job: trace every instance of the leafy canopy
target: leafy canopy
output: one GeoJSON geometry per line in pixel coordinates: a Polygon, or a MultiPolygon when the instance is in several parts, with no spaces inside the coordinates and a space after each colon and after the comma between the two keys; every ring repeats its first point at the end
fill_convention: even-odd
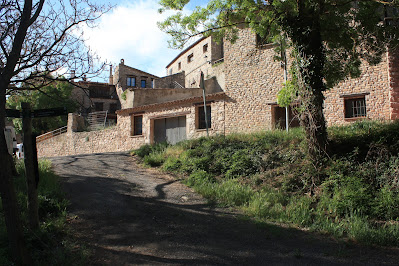
{"type": "MultiPolygon", "coordinates": [[[[28,102],[30,105],[32,110],[61,107],[66,107],[68,112],[72,112],[76,111],[78,106],[77,102],[70,98],[74,87],[69,82],[56,81],[46,86],[39,90],[29,90],[17,91],[7,99],[7,108],[14,109],[21,109],[21,102],[28,102]]],[[[55,116],[57,117],[37,118],[32,119],[32,132],[36,134],[41,134],[67,125],[67,116],[55,116]]],[[[13,119],[14,126],[18,132],[22,132],[22,119],[13,119]]]]}

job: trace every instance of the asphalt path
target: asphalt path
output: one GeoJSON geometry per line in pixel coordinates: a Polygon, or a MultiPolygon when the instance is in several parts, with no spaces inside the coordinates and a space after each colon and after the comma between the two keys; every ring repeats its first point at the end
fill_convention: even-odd
{"type": "Polygon", "coordinates": [[[282,265],[383,265],[399,265],[399,248],[389,248],[367,247],[341,240],[335,240],[327,236],[274,224],[259,223],[249,219],[230,209],[212,207],[200,196],[171,176],[161,173],[156,170],[143,168],[127,153],[105,153],[51,158],[55,172],[62,177],[63,186],[70,201],[69,214],[72,230],[78,240],[92,250],[89,264],[96,265],[282,265]]]}

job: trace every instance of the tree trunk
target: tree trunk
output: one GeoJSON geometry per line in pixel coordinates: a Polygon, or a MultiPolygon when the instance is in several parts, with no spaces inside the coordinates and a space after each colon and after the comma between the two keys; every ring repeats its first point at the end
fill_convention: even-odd
{"type": "Polygon", "coordinates": [[[27,250],[23,235],[23,231],[18,204],[12,177],[12,168],[13,160],[7,149],[4,131],[5,125],[5,85],[0,83],[0,170],[0,193],[2,202],[5,221],[8,237],[13,259],[16,263],[21,263],[25,265],[30,265],[31,261],[30,256],[27,250]]]}
{"type": "Polygon", "coordinates": [[[291,38],[298,53],[298,74],[299,92],[301,99],[302,111],[301,118],[301,122],[305,130],[309,154],[315,166],[319,167],[326,155],[327,141],[327,133],[325,120],[323,110],[324,97],[323,92],[327,89],[323,80],[323,74],[325,59],[324,49],[321,36],[318,11],[314,9],[310,9],[304,5],[300,6],[298,16],[294,18],[295,22],[291,21],[289,25],[294,25],[291,29],[291,38]]]}
{"type": "Polygon", "coordinates": [[[29,103],[21,103],[23,116],[23,120],[24,154],[25,170],[27,187],[28,199],[27,205],[28,209],[28,217],[29,225],[32,230],[35,230],[39,228],[38,201],[37,184],[36,180],[37,180],[35,168],[35,155],[33,154],[35,150],[33,147],[32,138],[32,124],[31,111],[29,103]]]}

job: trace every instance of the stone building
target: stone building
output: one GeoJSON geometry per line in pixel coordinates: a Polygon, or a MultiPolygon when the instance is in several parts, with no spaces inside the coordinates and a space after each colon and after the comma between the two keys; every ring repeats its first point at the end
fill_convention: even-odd
{"type": "Polygon", "coordinates": [[[116,111],[121,109],[120,102],[114,85],[107,83],[103,83],[87,81],[83,80],[84,81],[75,82],[75,87],[72,93],[72,97],[79,105],[79,113],[84,116],[86,116],[92,112],[103,111],[107,111],[107,119],[116,121],[117,118],[116,111]]]}
{"type": "MultiPolygon", "coordinates": [[[[39,156],[55,156],[112,151],[125,151],[137,148],[144,144],[167,141],[173,143],[186,139],[198,138],[207,134],[207,123],[209,135],[222,135],[237,132],[253,132],[282,127],[285,125],[285,109],[277,106],[277,94],[281,88],[284,80],[284,74],[280,62],[275,61],[273,45],[261,43],[259,38],[248,28],[243,28],[238,32],[239,37],[235,43],[225,42],[219,45],[210,37],[200,39],[182,52],[166,66],[167,76],[159,77],[125,65],[123,59],[111,74],[109,83],[80,82],[78,86],[86,88],[77,90],[74,97],[80,98],[84,107],[91,110],[100,109],[115,110],[110,106],[120,100],[122,109],[117,111],[117,126],[108,129],[89,132],[80,132],[72,125],[78,125],[76,115],[69,115],[68,132],[42,142],[38,143],[39,156]],[[206,101],[204,106],[203,91],[200,87],[201,71],[204,77],[206,101]]],[[[360,119],[389,120],[399,119],[399,52],[388,51],[380,64],[373,66],[363,63],[361,77],[354,79],[346,79],[325,93],[324,113],[328,125],[338,125],[351,123],[360,119]]],[[[291,107],[289,117],[290,126],[299,126],[298,122],[291,107]]]]}
{"type": "MultiPolygon", "coordinates": [[[[206,107],[209,125],[209,135],[228,134],[236,132],[253,132],[282,127],[285,125],[285,109],[277,106],[277,95],[284,81],[284,74],[280,62],[274,61],[274,45],[260,43],[259,39],[249,28],[241,28],[238,33],[239,37],[235,43],[226,42],[218,44],[210,37],[200,39],[184,50],[166,66],[167,76],[160,77],[126,66],[123,60],[117,67],[112,79],[122,104],[122,109],[118,111],[118,129],[129,133],[129,137],[135,139],[134,147],[146,143],[166,141],[173,143],[181,140],[204,136],[206,132],[204,105],[200,83],[200,72],[204,73],[206,94],[206,107]]],[[[363,63],[361,77],[354,79],[346,79],[324,94],[326,98],[324,108],[327,124],[332,125],[346,124],[361,119],[391,120],[399,118],[399,57],[397,53],[388,52],[380,64],[373,66],[363,63]]],[[[290,108],[290,126],[298,126],[299,123],[293,112],[294,108],[290,108]]]]}

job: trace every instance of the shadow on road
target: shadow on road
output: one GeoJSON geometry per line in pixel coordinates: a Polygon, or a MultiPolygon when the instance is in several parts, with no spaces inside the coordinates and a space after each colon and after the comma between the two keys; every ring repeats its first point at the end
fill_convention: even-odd
{"type": "Polygon", "coordinates": [[[178,264],[211,265],[218,264],[233,265],[304,264],[308,265],[343,264],[396,264],[398,257],[396,249],[384,250],[362,247],[342,242],[336,242],[329,238],[290,228],[286,228],[270,224],[260,224],[241,217],[224,209],[210,208],[208,204],[189,189],[173,180],[154,177],[147,170],[139,168],[125,154],[101,154],[97,155],[62,157],[53,159],[56,172],[62,176],[65,190],[71,202],[70,213],[79,217],[71,223],[78,238],[94,250],[94,254],[92,264],[149,264],[153,265],[178,264]]]}

